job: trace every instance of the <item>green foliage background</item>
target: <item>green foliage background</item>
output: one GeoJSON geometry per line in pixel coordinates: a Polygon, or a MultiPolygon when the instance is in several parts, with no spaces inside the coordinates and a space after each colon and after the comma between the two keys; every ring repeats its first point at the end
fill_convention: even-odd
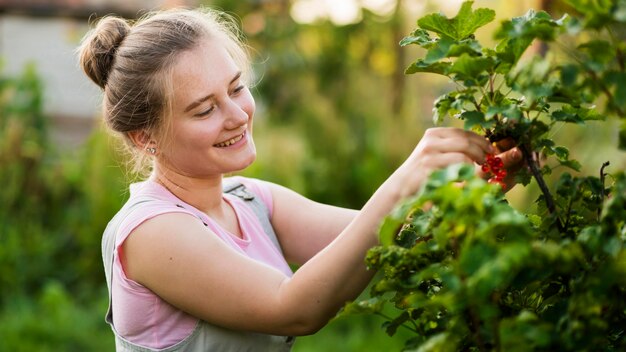
{"type": "MultiPolygon", "coordinates": [[[[358,208],[404,158],[418,141],[424,129],[431,126],[431,110],[434,99],[447,89],[446,82],[433,77],[405,78],[403,71],[419,49],[399,47],[398,42],[414,25],[414,16],[402,8],[384,17],[364,9],[362,21],[351,25],[337,26],[328,21],[307,25],[295,23],[289,15],[289,1],[224,1],[210,3],[239,16],[252,47],[257,50],[256,63],[258,83],[253,91],[257,100],[256,139],[259,159],[245,174],[283,184],[319,201],[358,208]],[[261,23],[262,30],[253,30],[261,23]]],[[[113,337],[103,319],[107,301],[100,254],[100,236],[106,224],[125,199],[127,184],[131,178],[125,171],[124,160],[102,129],[97,128],[81,148],[71,151],[55,145],[49,138],[49,118],[42,113],[42,88],[35,67],[27,67],[22,75],[13,78],[0,73],[0,246],[0,351],[113,351],[113,337]]],[[[387,338],[378,316],[339,317],[316,335],[298,339],[294,351],[365,351],[398,350],[403,347],[402,328],[395,339],[387,338]]],[[[552,137],[578,142],[571,150],[585,169],[596,170],[601,161],[611,158],[614,168],[626,168],[625,157],[614,152],[615,140],[611,123],[584,128],[565,127],[552,137]]],[[[539,192],[532,187],[516,189],[509,194],[510,202],[521,209],[529,208],[539,192]]],[[[493,5],[505,16],[525,11],[503,1],[493,5]]],[[[426,8],[438,9],[435,1],[426,8]]]]}

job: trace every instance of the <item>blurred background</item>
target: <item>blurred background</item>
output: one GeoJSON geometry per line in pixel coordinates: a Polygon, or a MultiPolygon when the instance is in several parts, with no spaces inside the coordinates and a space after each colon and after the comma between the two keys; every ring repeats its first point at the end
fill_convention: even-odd
{"type": "MultiPolygon", "coordinates": [[[[169,0],[0,0],[0,351],[113,351],[113,336],[104,320],[107,298],[99,244],[104,227],[127,197],[127,184],[133,180],[118,146],[101,127],[100,90],[79,70],[75,50],[92,20],[109,13],[134,18],[150,10],[180,6],[212,5],[235,15],[253,49],[256,83],[252,91],[257,101],[255,133],[259,159],[242,174],[272,181],[294,189],[315,200],[358,209],[414,148],[426,128],[432,127],[432,108],[434,99],[451,88],[445,80],[430,74],[405,76],[403,70],[421,54],[415,48],[398,46],[400,39],[414,29],[416,19],[427,13],[440,11],[452,17],[460,7],[461,0],[259,0],[223,1],[169,0]]],[[[382,320],[372,316],[337,318],[316,335],[299,338],[293,351],[365,351],[400,350],[403,339],[389,338],[381,327],[382,320]]],[[[580,160],[585,174],[596,174],[603,160],[611,160],[613,168],[625,169],[626,157],[615,149],[618,141],[614,122],[560,128],[554,137],[570,148],[573,158],[580,160]]],[[[500,19],[523,15],[530,7],[559,14],[559,3],[547,0],[498,1],[478,0],[474,6],[496,9],[497,20],[479,32],[486,44],[500,19]]],[[[517,187],[509,193],[510,202],[521,210],[532,207],[538,193],[534,187],[517,187]]]]}

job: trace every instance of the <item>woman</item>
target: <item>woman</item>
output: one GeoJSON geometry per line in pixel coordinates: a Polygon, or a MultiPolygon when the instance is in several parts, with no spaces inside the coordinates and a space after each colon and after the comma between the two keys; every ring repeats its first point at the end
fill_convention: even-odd
{"type": "MultiPolygon", "coordinates": [[[[278,185],[249,178],[223,178],[227,174],[247,168],[256,157],[252,130],[255,104],[248,88],[249,65],[245,47],[239,42],[236,28],[224,15],[210,10],[176,10],[152,14],[131,25],[121,18],[106,17],[86,36],[80,49],[81,64],[89,77],[104,90],[103,112],[109,126],[124,137],[140,164],[147,159],[151,167],[148,179],[130,186],[130,199],[104,233],[103,251],[111,308],[107,317],[116,335],[118,351],[175,350],[204,351],[289,350],[294,336],[315,333],[348,301],[353,299],[364,289],[373,275],[364,265],[365,252],[377,243],[376,227],[397,202],[417,191],[431,171],[459,162],[481,163],[494,149],[483,137],[458,128],[429,129],[409,157],[380,187],[359,212],[316,203],[278,185]],[[262,226],[263,215],[256,215],[246,200],[253,197],[268,209],[265,218],[271,226],[262,226]],[[222,192],[225,182],[245,184],[244,197],[222,192]],[[287,263],[302,265],[294,274],[287,263]],[[272,244],[272,229],[280,246],[272,244]]],[[[501,155],[507,166],[519,160],[519,151],[513,150],[501,155]]]]}

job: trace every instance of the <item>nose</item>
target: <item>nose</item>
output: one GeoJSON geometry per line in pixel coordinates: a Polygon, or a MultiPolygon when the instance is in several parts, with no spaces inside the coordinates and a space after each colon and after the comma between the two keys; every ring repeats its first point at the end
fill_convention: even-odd
{"type": "Polygon", "coordinates": [[[247,123],[250,117],[245,105],[235,99],[229,99],[227,105],[226,113],[227,115],[224,123],[226,129],[235,129],[247,123]]]}

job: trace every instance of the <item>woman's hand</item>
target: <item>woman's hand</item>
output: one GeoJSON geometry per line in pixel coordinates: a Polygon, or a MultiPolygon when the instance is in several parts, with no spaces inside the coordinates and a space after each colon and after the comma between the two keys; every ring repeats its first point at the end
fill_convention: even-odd
{"type": "Polygon", "coordinates": [[[427,130],[417,146],[406,161],[391,177],[400,188],[399,193],[400,197],[405,197],[417,192],[430,173],[438,169],[444,168],[450,165],[460,163],[483,163],[488,153],[494,154],[498,151],[491,145],[487,139],[473,132],[457,128],[432,128],[427,130]]]}
{"type": "MultiPolygon", "coordinates": [[[[506,192],[510,190],[515,184],[515,175],[524,165],[522,153],[516,146],[514,138],[505,138],[495,143],[495,150],[494,155],[502,160],[504,170],[506,170],[506,177],[502,180],[503,190],[506,192]]],[[[478,175],[484,179],[488,179],[493,176],[492,174],[483,172],[481,169],[481,165],[477,165],[476,167],[478,175]]]]}

